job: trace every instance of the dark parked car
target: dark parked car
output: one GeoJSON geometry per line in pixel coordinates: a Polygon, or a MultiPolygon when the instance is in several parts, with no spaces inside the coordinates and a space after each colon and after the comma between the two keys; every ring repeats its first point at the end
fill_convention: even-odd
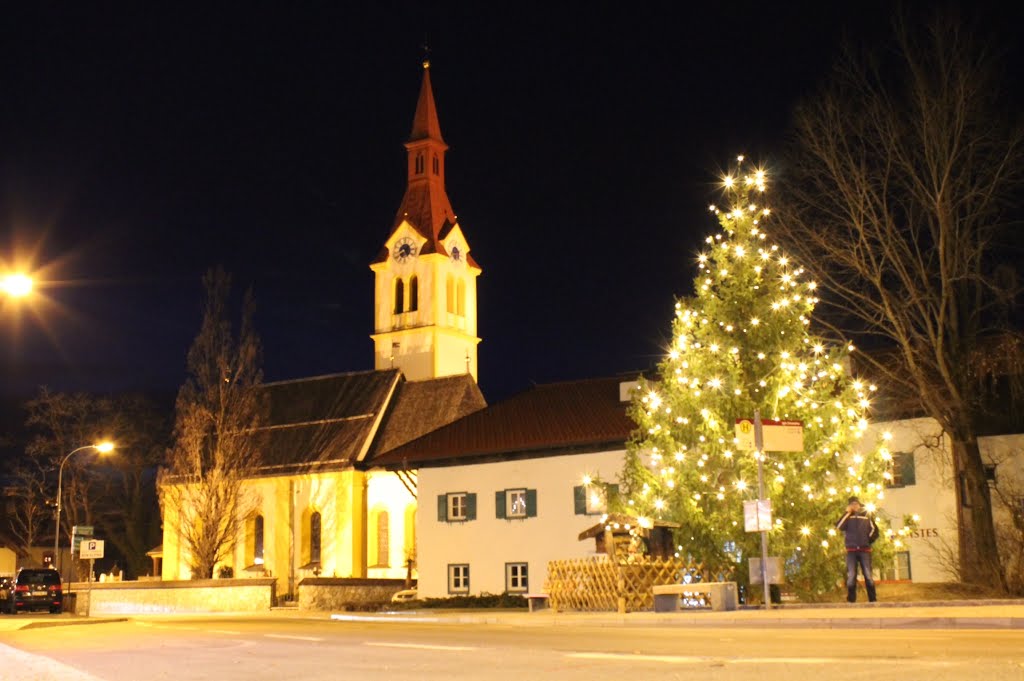
{"type": "Polygon", "coordinates": [[[10,592],[6,600],[6,609],[8,613],[13,614],[23,610],[36,610],[47,609],[52,613],[58,613],[62,611],[63,605],[63,594],[60,576],[56,570],[50,569],[35,569],[23,568],[17,573],[9,590],[10,592]]]}

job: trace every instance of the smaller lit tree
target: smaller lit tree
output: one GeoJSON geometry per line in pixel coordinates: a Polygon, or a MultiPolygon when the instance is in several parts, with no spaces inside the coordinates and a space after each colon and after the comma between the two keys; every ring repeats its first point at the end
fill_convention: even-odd
{"type": "Polygon", "coordinates": [[[815,335],[810,318],[818,298],[817,284],[804,278],[804,269],[768,240],[764,227],[772,212],[764,203],[766,176],[762,168],[743,173],[743,157],[736,172],[722,179],[728,207],[710,206],[721,226],[698,256],[694,297],[676,302],[671,348],[658,368],[657,379],[643,384],[631,412],[639,427],[628,448],[623,480],[626,510],[646,521],[653,518],[679,522],[679,550],[715,563],[759,555],[759,534],[744,532],[743,502],[758,497],[758,457],[763,459],[766,495],[773,503],[774,525],[769,534],[772,554],[785,558],[787,578],[806,596],[833,588],[842,565],[843,542],[833,528],[849,496],[858,495],[872,512],[884,500],[884,481],[891,476],[891,456],[885,446],[865,446],[870,398],[875,387],[850,375],[849,356],[854,346],[815,335]],[[741,451],[734,430],[737,419],[752,417],[756,409],[764,419],[799,420],[804,424],[804,452],[741,451]]]}

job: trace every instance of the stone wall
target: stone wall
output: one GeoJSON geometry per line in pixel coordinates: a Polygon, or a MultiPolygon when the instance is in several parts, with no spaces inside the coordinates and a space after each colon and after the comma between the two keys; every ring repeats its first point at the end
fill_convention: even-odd
{"type": "Polygon", "coordinates": [[[276,601],[276,579],[231,579],[172,581],[117,582],[93,583],[90,589],[87,583],[73,583],[71,589],[76,614],[85,614],[87,610],[91,615],[130,614],[249,612],[269,611],[276,601]]]}
{"type": "Polygon", "coordinates": [[[390,602],[391,596],[405,588],[404,580],[398,579],[321,578],[306,578],[299,582],[298,589],[299,610],[329,611],[334,610],[359,609],[370,605],[390,602]]]}

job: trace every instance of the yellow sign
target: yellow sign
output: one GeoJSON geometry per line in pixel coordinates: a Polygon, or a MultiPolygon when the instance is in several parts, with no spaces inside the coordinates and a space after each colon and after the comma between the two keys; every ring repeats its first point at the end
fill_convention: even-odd
{"type": "MultiPolygon", "coordinates": [[[[762,420],[763,451],[800,452],[804,450],[803,439],[803,421],[762,420]]],[[[753,419],[736,419],[735,432],[738,449],[752,451],[756,449],[753,419]]]]}

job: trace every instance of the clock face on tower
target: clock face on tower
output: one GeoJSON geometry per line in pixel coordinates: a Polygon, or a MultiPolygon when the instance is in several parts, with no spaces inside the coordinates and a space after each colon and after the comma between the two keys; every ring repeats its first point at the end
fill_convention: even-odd
{"type": "Polygon", "coordinates": [[[451,259],[456,262],[460,262],[462,259],[462,254],[459,248],[453,245],[450,249],[451,259]]]}
{"type": "Polygon", "coordinates": [[[395,243],[392,252],[392,256],[398,263],[403,263],[416,255],[416,244],[410,237],[404,237],[395,243]]]}

